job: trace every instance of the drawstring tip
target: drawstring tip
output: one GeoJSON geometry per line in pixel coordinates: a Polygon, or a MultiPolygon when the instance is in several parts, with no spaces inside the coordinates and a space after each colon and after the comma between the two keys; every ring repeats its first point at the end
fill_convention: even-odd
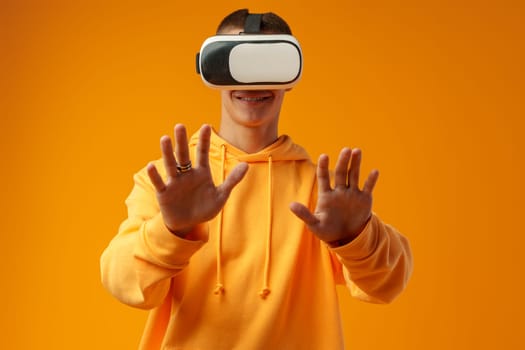
{"type": "Polygon", "coordinates": [[[219,295],[225,294],[224,293],[224,288],[222,284],[217,284],[215,290],[214,289],[214,294],[219,295]]]}
{"type": "Polygon", "coordinates": [[[267,288],[263,288],[265,289],[261,290],[259,294],[262,299],[266,299],[267,297],[270,293],[271,292],[270,289],[267,288]]]}

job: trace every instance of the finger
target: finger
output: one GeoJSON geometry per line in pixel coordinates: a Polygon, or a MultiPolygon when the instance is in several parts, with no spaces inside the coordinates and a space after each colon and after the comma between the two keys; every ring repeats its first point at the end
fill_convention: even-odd
{"type": "Polygon", "coordinates": [[[248,163],[240,163],[234,168],[226,178],[222,184],[217,187],[218,192],[221,199],[225,201],[229,196],[232,190],[244,177],[248,170],[248,163]]]}
{"type": "Polygon", "coordinates": [[[361,151],[358,149],[353,149],[351,154],[350,167],[348,173],[348,184],[350,188],[359,188],[360,167],[361,161],[361,151]]]}
{"type": "Polygon", "coordinates": [[[175,139],[175,155],[177,163],[182,166],[189,164],[190,160],[187,135],[185,126],[181,124],[177,124],[174,129],[175,139]]]}
{"type": "Polygon", "coordinates": [[[323,154],[319,158],[317,167],[318,189],[319,192],[326,192],[331,190],[330,183],[330,176],[328,167],[329,165],[329,160],[328,156],[323,154]]]}
{"type": "Polygon", "coordinates": [[[150,179],[157,192],[162,192],[164,191],[166,187],[164,182],[162,178],[158,172],[154,164],[150,163],[147,167],[147,172],[150,179]]]}
{"type": "Polygon", "coordinates": [[[203,125],[200,130],[199,137],[199,141],[197,145],[196,160],[198,167],[202,167],[207,168],[209,167],[209,153],[211,133],[211,129],[209,125],[203,125]]]}
{"type": "Polygon", "coordinates": [[[340,153],[336,164],[335,173],[335,187],[342,186],[346,187],[347,185],[348,164],[352,153],[351,149],[347,148],[343,148],[340,153]]]}
{"type": "Polygon", "coordinates": [[[319,220],[311,213],[307,207],[302,204],[297,202],[292,202],[289,207],[292,212],[307,225],[310,226],[314,226],[319,223],[319,220]]]}
{"type": "Polygon", "coordinates": [[[363,192],[369,193],[371,194],[375,186],[379,176],[379,171],[377,170],[373,170],[369,175],[366,181],[365,182],[363,189],[363,192]]]}
{"type": "Polygon", "coordinates": [[[174,156],[172,144],[171,139],[165,135],[160,140],[162,156],[167,175],[174,178],[177,174],[177,170],[176,163],[174,156]]]}

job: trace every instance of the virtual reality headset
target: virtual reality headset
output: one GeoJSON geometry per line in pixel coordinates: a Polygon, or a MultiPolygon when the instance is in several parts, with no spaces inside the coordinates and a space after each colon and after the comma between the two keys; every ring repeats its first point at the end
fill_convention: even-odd
{"type": "Polygon", "coordinates": [[[213,36],[205,40],[196,58],[197,71],[201,76],[204,83],[208,86],[214,88],[231,90],[236,89],[251,90],[270,89],[288,89],[297,84],[301,77],[303,63],[301,47],[295,37],[285,34],[246,34],[242,33],[237,35],[226,34],[213,36]]]}

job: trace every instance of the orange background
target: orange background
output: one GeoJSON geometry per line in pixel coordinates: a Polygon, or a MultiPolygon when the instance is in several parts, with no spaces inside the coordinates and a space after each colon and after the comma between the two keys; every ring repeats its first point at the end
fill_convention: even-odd
{"type": "Polygon", "coordinates": [[[376,167],[382,172],[375,193],[375,212],[410,237],[415,257],[415,273],[405,293],[391,305],[381,306],[357,302],[340,289],[345,335],[349,349],[523,349],[524,314],[523,249],[525,237],[521,219],[525,208],[523,199],[524,105],[524,6],[522,1],[407,1],[397,2],[335,1],[229,1],[75,2],[2,0],[0,9],[1,43],[1,146],[2,222],[0,266],[2,307],[0,349],[134,349],[140,336],[146,313],[117,303],[99,283],[99,256],[125,216],[124,200],[132,187],[132,174],[159,154],[158,139],[180,121],[193,133],[203,122],[219,125],[219,93],[205,88],[194,71],[194,55],[225,14],[243,6],[255,11],[274,11],[287,19],[303,47],[306,65],[302,82],[288,95],[281,115],[281,133],[290,134],[316,158],[322,151],[334,158],[343,145],[363,148],[363,172],[376,167]]]}

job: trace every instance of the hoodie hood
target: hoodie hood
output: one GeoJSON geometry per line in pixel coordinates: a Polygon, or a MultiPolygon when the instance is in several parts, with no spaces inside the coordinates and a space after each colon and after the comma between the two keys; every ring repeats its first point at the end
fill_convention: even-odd
{"type": "MultiPolygon", "coordinates": [[[[260,162],[267,162],[271,156],[272,161],[306,160],[310,159],[306,151],[301,147],[293,143],[292,139],[289,136],[285,135],[280,136],[275,142],[263,149],[255,153],[247,153],[235,147],[222,138],[213,129],[212,131],[210,143],[210,151],[209,155],[210,159],[220,160],[222,157],[223,148],[226,152],[226,158],[233,158],[241,162],[253,163],[260,162]]],[[[198,133],[195,133],[190,140],[190,146],[196,146],[198,142],[198,133]]]]}

